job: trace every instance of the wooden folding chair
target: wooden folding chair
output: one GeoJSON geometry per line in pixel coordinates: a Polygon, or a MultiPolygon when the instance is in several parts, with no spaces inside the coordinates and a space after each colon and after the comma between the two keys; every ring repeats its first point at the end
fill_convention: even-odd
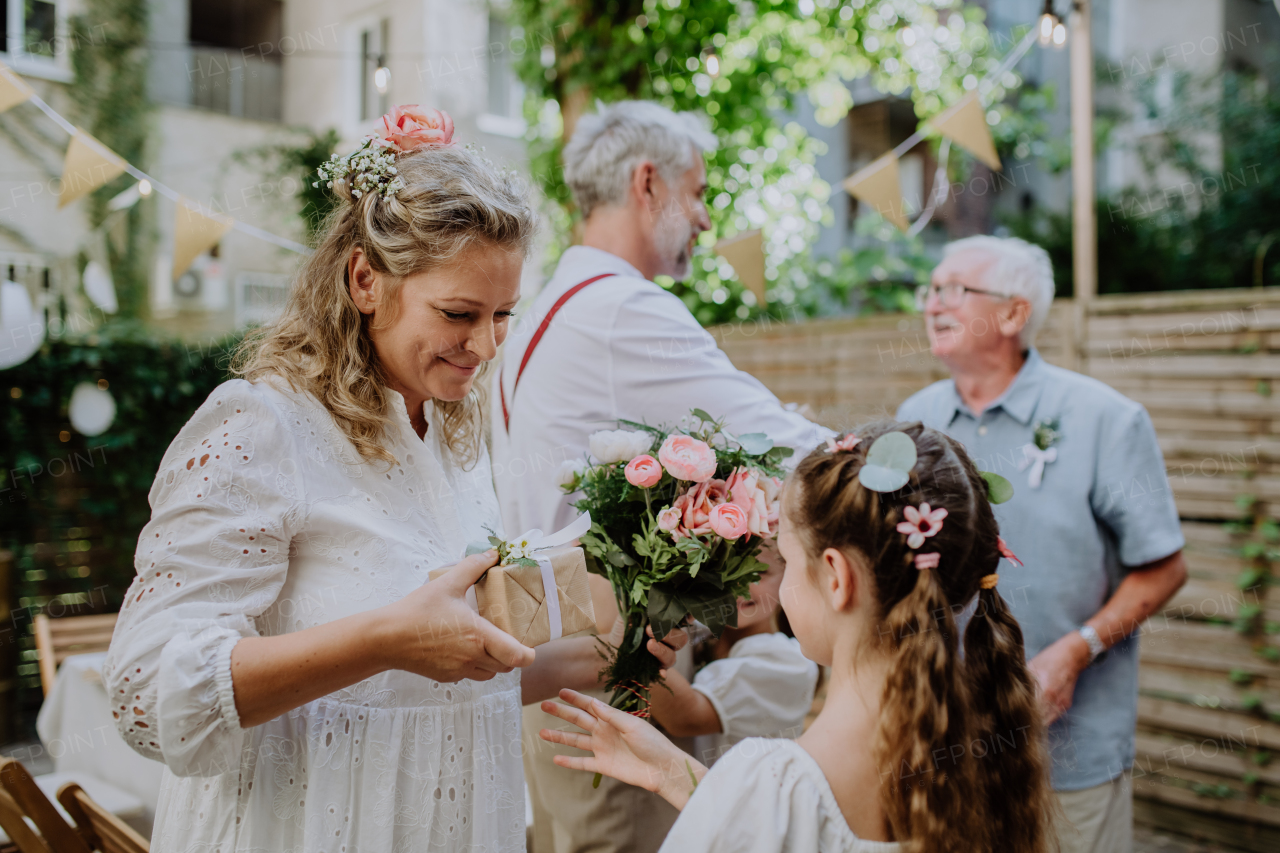
{"type": "Polygon", "coordinates": [[[35,640],[43,689],[46,697],[51,690],[58,667],[69,655],[105,651],[109,647],[118,614],[109,614],[54,618],[50,618],[44,614],[37,614],[34,620],[35,640]]]}
{"type": "Polygon", "coordinates": [[[69,782],[59,789],[57,799],[75,822],[77,831],[91,848],[102,853],[149,853],[149,842],[133,829],[92,799],[77,783],[69,782]]]}
{"type": "Polygon", "coordinates": [[[0,787],[12,800],[22,816],[28,818],[38,831],[40,839],[44,847],[34,846],[29,850],[23,846],[21,830],[14,824],[17,835],[6,825],[6,830],[24,853],[45,853],[50,850],[60,853],[91,853],[91,848],[77,831],[71,827],[44,793],[23,765],[11,758],[0,758],[0,787]]]}
{"type": "Polygon", "coordinates": [[[8,793],[0,788],[0,826],[8,836],[9,842],[0,848],[6,850],[16,850],[22,853],[52,853],[48,846],[26,821],[22,810],[8,793]]]}

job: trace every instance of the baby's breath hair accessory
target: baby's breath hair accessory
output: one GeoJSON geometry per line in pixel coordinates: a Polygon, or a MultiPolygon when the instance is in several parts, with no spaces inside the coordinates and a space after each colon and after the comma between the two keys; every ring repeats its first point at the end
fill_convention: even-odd
{"type": "MultiPolygon", "coordinates": [[[[328,188],[333,189],[335,185],[350,181],[352,198],[358,199],[366,193],[380,193],[384,198],[393,196],[406,186],[395,165],[395,150],[385,141],[372,136],[366,138],[360,148],[346,156],[332,155],[330,160],[319,167],[318,174],[328,188]]],[[[313,182],[313,187],[320,187],[320,181],[313,182]]]]}
{"type": "Polygon", "coordinates": [[[826,442],[827,450],[829,454],[852,451],[862,440],[854,434],[850,433],[840,439],[828,438],[826,442]]]}

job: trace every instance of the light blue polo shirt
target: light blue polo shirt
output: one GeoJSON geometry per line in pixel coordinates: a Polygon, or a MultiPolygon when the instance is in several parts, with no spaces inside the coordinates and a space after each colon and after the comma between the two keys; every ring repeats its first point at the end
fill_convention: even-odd
{"type": "MultiPolygon", "coordinates": [[[[1182,549],[1184,540],[1154,428],[1144,408],[1098,380],[1047,364],[1033,348],[1011,386],[979,416],[965,406],[950,379],[935,383],[909,398],[897,411],[899,421],[920,421],[961,441],[979,469],[999,473],[1014,485],[1013,499],[993,507],[1004,540],[1025,565],[1021,569],[1005,559],[1000,564],[998,589],[1022,627],[1028,660],[1059,638],[1078,629],[1105,604],[1129,568],[1160,560],[1182,549]],[[1032,469],[1024,447],[1032,443],[1036,423],[1059,420],[1056,460],[1045,464],[1039,489],[1029,486],[1032,469]]],[[[1122,639],[1079,676],[1071,708],[1049,728],[1053,785],[1059,791],[1078,790],[1106,783],[1133,765],[1138,687],[1138,636],[1122,639]]]]}

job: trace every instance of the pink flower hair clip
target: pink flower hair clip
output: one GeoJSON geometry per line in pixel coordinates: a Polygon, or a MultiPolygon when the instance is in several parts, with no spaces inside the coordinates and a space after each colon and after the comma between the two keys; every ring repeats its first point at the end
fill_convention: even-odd
{"type": "Polygon", "coordinates": [[[916,569],[921,570],[937,568],[940,562],[940,554],[936,552],[928,553],[917,553],[914,560],[916,569]]]}
{"type": "Polygon", "coordinates": [[[851,451],[860,443],[861,439],[851,432],[839,440],[832,438],[826,439],[827,452],[832,454],[851,451]]]}
{"type": "Polygon", "coordinates": [[[908,535],[908,546],[913,549],[917,549],[922,546],[927,538],[935,536],[942,528],[944,519],[948,516],[948,511],[944,508],[931,509],[930,505],[926,502],[921,504],[918,509],[912,506],[905,507],[904,512],[906,520],[897,525],[897,531],[908,535]]]}
{"type": "Polygon", "coordinates": [[[1005,541],[1002,537],[998,537],[998,551],[1003,558],[1007,559],[1016,565],[1021,567],[1025,564],[1015,555],[1007,545],[1005,541]]]}

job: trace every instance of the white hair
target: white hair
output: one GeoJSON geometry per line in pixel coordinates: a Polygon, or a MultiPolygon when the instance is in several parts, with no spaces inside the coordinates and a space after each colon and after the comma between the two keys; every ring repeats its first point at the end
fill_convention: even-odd
{"type": "Polygon", "coordinates": [[[994,292],[1025,298],[1031,306],[1031,313],[1019,336],[1021,345],[1025,348],[1031,347],[1038,332],[1047,320],[1055,292],[1053,270],[1049,255],[1044,248],[1021,239],[979,235],[961,239],[947,244],[944,249],[944,257],[966,250],[981,250],[993,255],[993,262],[984,274],[984,286],[994,292]]]}
{"type": "Polygon", "coordinates": [[[582,116],[564,152],[564,177],[583,216],[588,216],[598,205],[625,205],[633,172],[645,160],[653,162],[664,182],[674,182],[693,166],[694,151],[710,151],[716,148],[716,136],[706,129],[703,121],[693,113],[677,113],[650,101],[622,101],[607,106],[597,101],[597,112],[582,116]]]}

